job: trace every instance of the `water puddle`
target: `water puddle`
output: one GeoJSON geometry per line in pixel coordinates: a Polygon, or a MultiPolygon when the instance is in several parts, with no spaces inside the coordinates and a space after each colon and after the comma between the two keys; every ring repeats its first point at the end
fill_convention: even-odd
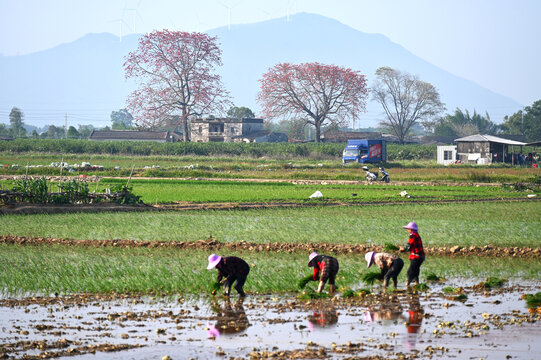
{"type": "Polygon", "coordinates": [[[521,294],[539,292],[541,281],[524,281],[507,284],[501,289],[483,291],[468,287],[463,288],[466,299],[458,301],[441,290],[450,283],[432,284],[427,292],[414,294],[401,291],[391,294],[377,293],[363,298],[301,301],[292,296],[265,295],[249,296],[245,299],[203,298],[153,298],[149,297],[108,299],[90,298],[86,301],[41,301],[11,302],[5,299],[0,303],[0,358],[40,358],[65,357],[81,359],[160,359],[167,355],[173,359],[229,357],[260,358],[272,355],[276,358],[290,358],[300,354],[307,358],[329,358],[379,356],[383,358],[507,358],[534,359],[541,353],[541,315],[529,313],[521,294]]]}

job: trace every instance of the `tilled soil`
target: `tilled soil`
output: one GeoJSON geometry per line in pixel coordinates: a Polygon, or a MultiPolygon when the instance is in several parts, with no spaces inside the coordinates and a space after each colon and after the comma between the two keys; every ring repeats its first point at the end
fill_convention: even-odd
{"type": "MultiPolygon", "coordinates": [[[[54,244],[58,245],[92,247],[149,248],[168,248],[214,250],[230,250],[235,251],[239,250],[261,252],[308,252],[315,251],[338,254],[364,254],[368,251],[374,251],[379,252],[383,250],[382,246],[359,244],[300,243],[258,243],[242,241],[236,242],[223,242],[212,238],[190,242],[180,241],[163,241],[155,240],[151,241],[120,239],[98,240],[85,239],[81,240],[77,239],[47,238],[43,237],[22,236],[0,235],[0,243],[26,246],[49,245],[54,244]]],[[[463,247],[459,246],[447,247],[425,247],[425,252],[430,255],[455,257],[456,256],[516,257],[541,258],[541,248],[523,247],[500,247],[487,245],[482,247],[476,246],[463,247]]]]}

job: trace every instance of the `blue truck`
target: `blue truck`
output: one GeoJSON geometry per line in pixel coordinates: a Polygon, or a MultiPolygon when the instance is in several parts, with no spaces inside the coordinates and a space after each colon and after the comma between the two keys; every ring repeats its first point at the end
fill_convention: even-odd
{"type": "Polygon", "coordinates": [[[343,159],[342,157],[343,164],[353,163],[378,163],[387,161],[386,150],[386,141],[384,140],[351,139],[350,139],[343,151],[343,159]]]}

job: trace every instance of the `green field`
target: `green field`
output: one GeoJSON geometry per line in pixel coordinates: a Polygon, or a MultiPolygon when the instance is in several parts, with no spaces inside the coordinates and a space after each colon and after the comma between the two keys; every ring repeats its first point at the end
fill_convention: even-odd
{"type": "MultiPolygon", "coordinates": [[[[388,184],[384,185],[363,183],[343,184],[324,183],[316,184],[297,184],[290,182],[262,182],[161,179],[131,179],[129,184],[133,189],[133,193],[141,197],[142,201],[149,204],[181,202],[295,202],[316,204],[331,201],[336,201],[352,203],[383,202],[418,202],[456,200],[500,199],[517,198],[527,198],[527,194],[536,193],[541,196],[541,191],[536,188],[527,192],[523,189],[519,190],[514,186],[478,186],[468,185],[458,186],[436,185],[398,185],[388,184]],[[322,192],[324,198],[316,199],[308,199],[316,191],[322,192]],[[403,197],[399,194],[405,190],[410,197],[403,197]]],[[[127,179],[106,178],[94,183],[89,183],[89,191],[105,192],[107,188],[112,188],[127,184],[127,179]]],[[[12,187],[14,182],[10,180],[2,180],[0,185],[8,189],[12,187]]],[[[51,182],[51,191],[58,191],[57,182],[51,182]]]]}
{"type": "MultiPolygon", "coordinates": [[[[342,166],[340,156],[323,159],[309,158],[280,159],[216,156],[187,156],[143,155],[131,156],[125,155],[79,154],[18,153],[0,152],[0,165],[8,165],[8,168],[0,167],[0,174],[11,175],[47,175],[56,176],[60,175],[60,168],[48,167],[53,163],[65,162],[71,165],[84,162],[104,166],[104,171],[87,171],[77,170],[73,172],[63,171],[63,176],[94,175],[116,177],[128,177],[134,167],[133,176],[169,178],[178,178],[275,179],[362,180],[365,176],[360,164],[342,166]],[[32,167],[26,169],[27,165],[32,167]]],[[[525,182],[538,182],[541,175],[541,169],[513,167],[506,165],[477,166],[469,165],[445,166],[436,164],[435,160],[394,160],[385,164],[392,181],[486,182],[504,183],[525,182]]],[[[370,164],[370,168],[378,168],[370,164]]]]}
{"type": "MultiPolygon", "coordinates": [[[[106,293],[111,292],[130,293],[177,294],[209,294],[217,271],[206,271],[208,252],[194,250],[190,251],[174,249],[132,249],[71,247],[55,246],[44,247],[0,245],[0,286],[5,293],[13,295],[32,294],[106,293]]],[[[297,291],[297,281],[312,271],[307,266],[308,254],[296,253],[275,253],[270,256],[266,253],[236,252],[222,255],[235,255],[244,258],[252,267],[245,288],[249,293],[276,293],[297,291]]],[[[506,259],[474,258],[428,258],[422,268],[423,274],[432,272],[445,277],[462,277],[483,279],[489,276],[529,279],[538,279],[541,274],[541,263],[536,260],[514,259],[511,263],[506,259]]],[[[336,281],[338,287],[346,286],[356,288],[365,287],[360,278],[367,270],[362,256],[339,256],[340,271],[336,281]]],[[[405,275],[404,270],[399,277],[399,287],[404,287],[405,275]]]]}
{"type": "Polygon", "coordinates": [[[541,243],[541,201],[528,202],[485,202],[438,204],[371,205],[340,207],[286,208],[247,210],[218,210],[173,212],[65,214],[2,215],[2,233],[14,235],[82,239],[116,239],[194,241],[212,237],[225,242],[247,241],[260,243],[277,242],[304,243],[309,242],[356,244],[375,244],[382,245],[388,242],[399,244],[406,243],[407,234],[401,227],[413,219],[420,225],[420,233],[426,246],[483,246],[489,244],[500,246],[524,246],[539,247],[541,243]]]}

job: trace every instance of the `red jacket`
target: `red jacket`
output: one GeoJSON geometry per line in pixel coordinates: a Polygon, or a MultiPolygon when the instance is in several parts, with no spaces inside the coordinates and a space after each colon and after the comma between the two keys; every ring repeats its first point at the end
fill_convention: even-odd
{"type": "Polygon", "coordinates": [[[422,242],[420,235],[416,232],[412,232],[409,236],[408,243],[410,247],[410,253],[409,260],[412,260],[420,258],[424,258],[425,255],[422,242]]]}

